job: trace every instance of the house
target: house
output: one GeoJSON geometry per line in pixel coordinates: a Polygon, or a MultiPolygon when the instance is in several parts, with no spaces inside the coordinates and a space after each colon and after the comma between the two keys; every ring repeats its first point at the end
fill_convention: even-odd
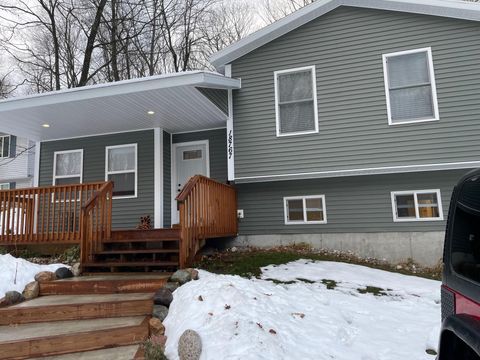
{"type": "Polygon", "coordinates": [[[25,188],[33,186],[34,163],[35,155],[34,143],[25,138],[7,134],[0,133],[0,190],[19,188],[25,188]]]}
{"type": "MultiPolygon", "coordinates": [[[[180,266],[186,265],[207,237],[236,237],[233,243],[263,246],[302,242],[326,249],[350,251],[366,257],[384,258],[393,262],[411,259],[428,266],[437,263],[441,256],[446,215],[453,186],[463,173],[480,165],[480,108],[479,97],[480,9],[478,5],[435,0],[320,0],[216,53],[211,60],[218,72],[192,71],[59,91],[0,102],[0,130],[36,140],[35,183],[44,187],[30,192],[0,191],[0,201],[15,209],[17,227],[0,232],[0,242],[81,242],[85,262],[97,266],[110,255],[128,251],[123,248],[105,250],[106,243],[150,239],[150,235],[128,233],[138,225],[139,218],[148,214],[153,221],[155,238],[163,241],[179,239],[180,266]]],[[[173,250],[163,245],[156,250],[173,250]]]]}

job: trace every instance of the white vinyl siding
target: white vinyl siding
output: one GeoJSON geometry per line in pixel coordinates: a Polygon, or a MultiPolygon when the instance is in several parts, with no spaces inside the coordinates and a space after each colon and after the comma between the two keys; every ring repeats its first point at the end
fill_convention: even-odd
{"type": "Polygon", "coordinates": [[[59,151],[54,153],[53,172],[53,185],[57,185],[76,184],[82,183],[83,179],[83,149],[76,149],[78,150],[59,151]]]}
{"type": "Polygon", "coordinates": [[[4,136],[0,136],[0,158],[5,158],[10,156],[10,142],[11,140],[10,135],[2,135],[4,136]]]}
{"type": "Polygon", "coordinates": [[[137,144],[125,144],[127,145],[106,146],[106,159],[105,180],[107,181],[111,180],[114,184],[113,194],[114,198],[136,198],[137,196],[138,179],[137,160],[137,144]]]}
{"type": "Polygon", "coordinates": [[[385,84],[385,88],[388,112],[389,125],[439,120],[435,80],[433,62],[431,48],[424,48],[383,55],[383,61],[385,84]]]}
{"type": "Polygon", "coordinates": [[[301,224],[327,224],[325,199],[325,195],[315,195],[312,196],[284,197],[284,211],[285,223],[286,225],[301,224]]]}
{"type": "Polygon", "coordinates": [[[274,72],[275,84],[276,131],[278,136],[298,135],[314,133],[318,133],[318,119],[317,98],[316,83],[315,66],[310,66],[306,67],[279,71],[274,72]]]}
{"type": "Polygon", "coordinates": [[[392,209],[394,222],[411,221],[432,221],[443,220],[443,213],[441,199],[440,190],[434,190],[401,191],[395,191],[391,193],[392,209]]]}

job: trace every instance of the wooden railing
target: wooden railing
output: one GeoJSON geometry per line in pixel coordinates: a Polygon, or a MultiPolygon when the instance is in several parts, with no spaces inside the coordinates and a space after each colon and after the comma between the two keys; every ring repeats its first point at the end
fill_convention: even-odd
{"type": "Polygon", "coordinates": [[[229,185],[221,183],[203,176],[197,175],[190,179],[176,198],[179,206],[181,235],[180,244],[180,267],[183,268],[191,264],[195,255],[201,247],[204,240],[211,238],[215,238],[232,236],[236,236],[238,232],[237,211],[237,198],[235,188],[229,185]]]}
{"type": "MultiPolygon", "coordinates": [[[[4,190],[0,190],[0,245],[59,243],[80,243],[83,229],[83,209],[99,191],[106,186],[105,182],[65,185],[34,188],[4,190]]],[[[104,219],[106,223],[111,224],[111,211],[108,219],[104,219]]]]}
{"type": "Polygon", "coordinates": [[[81,225],[80,262],[83,264],[94,260],[94,254],[102,250],[103,242],[111,239],[112,215],[112,204],[113,182],[109,181],[102,186],[87,202],[82,208],[81,225]]]}

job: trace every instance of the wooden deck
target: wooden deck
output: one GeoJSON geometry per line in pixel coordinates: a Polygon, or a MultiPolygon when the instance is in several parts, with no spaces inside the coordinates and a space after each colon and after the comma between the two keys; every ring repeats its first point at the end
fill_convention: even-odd
{"type": "Polygon", "coordinates": [[[177,197],[180,215],[180,223],[173,228],[149,230],[112,230],[112,197],[114,184],[110,182],[80,184],[0,191],[0,245],[80,244],[82,269],[87,272],[169,272],[191,265],[197,252],[203,245],[207,239],[236,236],[238,226],[236,212],[237,205],[236,192],[233,187],[198,175],[191,178],[177,197]]]}

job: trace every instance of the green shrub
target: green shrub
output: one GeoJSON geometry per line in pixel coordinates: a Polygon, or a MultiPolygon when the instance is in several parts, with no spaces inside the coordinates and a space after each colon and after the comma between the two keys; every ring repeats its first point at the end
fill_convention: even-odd
{"type": "Polygon", "coordinates": [[[143,343],[145,354],[145,360],[168,360],[168,359],[164,353],[164,349],[162,345],[155,341],[151,338],[149,338],[143,343]]]}
{"type": "Polygon", "coordinates": [[[80,247],[77,245],[70,247],[63,252],[59,257],[59,261],[64,262],[62,263],[72,264],[78,262],[80,258],[80,247]]]}

